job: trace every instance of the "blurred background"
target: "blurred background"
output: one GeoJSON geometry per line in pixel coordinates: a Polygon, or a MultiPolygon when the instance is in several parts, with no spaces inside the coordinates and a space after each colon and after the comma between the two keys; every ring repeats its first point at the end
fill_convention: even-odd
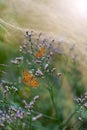
{"type": "MultiPolygon", "coordinates": [[[[33,30],[36,32],[43,32],[47,35],[49,35],[57,39],[58,40],[64,40],[65,42],[65,46],[69,45],[70,47],[72,44],[76,44],[77,50],[81,51],[80,52],[79,56],[83,56],[86,63],[87,53],[86,55],[87,43],[87,14],[87,1],[85,0],[57,0],[36,0],[38,1],[32,0],[26,0],[28,1],[22,0],[0,0],[0,27],[4,29],[2,30],[5,31],[5,36],[6,40],[9,40],[13,38],[15,39],[16,41],[15,36],[18,36],[20,38],[21,33],[25,31],[26,29],[33,30]],[[20,35],[19,36],[16,34],[20,33],[20,35]]],[[[67,46],[66,49],[67,51],[67,46]]]]}

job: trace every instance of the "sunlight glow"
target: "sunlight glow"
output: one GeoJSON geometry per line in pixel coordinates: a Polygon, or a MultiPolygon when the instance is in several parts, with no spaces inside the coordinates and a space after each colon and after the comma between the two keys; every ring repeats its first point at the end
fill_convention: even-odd
{"type": "Polygon", "coordinates": [[[76,11],[81,15],[86,15],[87,13],[87,0],[76,0],[75,5],[76,11]]]}

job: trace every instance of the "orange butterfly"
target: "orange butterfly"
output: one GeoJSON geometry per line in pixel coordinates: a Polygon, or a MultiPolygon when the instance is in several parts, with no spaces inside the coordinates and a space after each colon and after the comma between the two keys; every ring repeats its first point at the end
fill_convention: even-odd
{"type": "Polygon", "coordinates": [[[42,58],[40,57],[44,56],[46,50],[45,47],[42,47],[35,55],[36,58],[42,58]]]}
{"type": "Polygon", "coordinates": [[[33,75],[34,74],[29,73],[26,69],[24,72],[23,70],[23,82],[27,85],[34,87],[38,87],[39,85],[38,81],[37,80],[33,75]]]}

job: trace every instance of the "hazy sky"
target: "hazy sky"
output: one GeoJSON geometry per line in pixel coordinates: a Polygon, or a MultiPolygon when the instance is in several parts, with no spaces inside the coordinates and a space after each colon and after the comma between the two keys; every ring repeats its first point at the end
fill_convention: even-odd
{"type": "Polygon", "coordinates": [[[67,41],[68,42],[72,44],[75,43],[83,55],[87,55],[85,51],[85,49],[87,45],[87,0],[6,0],[5,2],[4,0],[5,9],[0,11],[0,17],[7,22],[11,24],[19,27],[32,29],[36,31],[40,31],[55,35],[59,38],[65,38],[67,41]]]}

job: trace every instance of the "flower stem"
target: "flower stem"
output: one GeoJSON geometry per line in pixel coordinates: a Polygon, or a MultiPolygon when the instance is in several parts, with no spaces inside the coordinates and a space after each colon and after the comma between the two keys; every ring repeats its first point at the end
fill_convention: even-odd
{"type": "Polygon", "coordinates": [[[53,90],[53,86],[52,86],[48,89],[49,91],[52,102],[55,112],[55,116],[57,119],[57,109],[55,103],[53,90]]]}

